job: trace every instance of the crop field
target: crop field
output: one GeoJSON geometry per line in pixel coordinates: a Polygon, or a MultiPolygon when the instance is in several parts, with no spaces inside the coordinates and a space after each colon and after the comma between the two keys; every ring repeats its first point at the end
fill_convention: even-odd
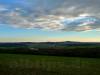
{"type": "Polygon", "coordinates": [[[31,55],[15,54],[0,54],[0,75],[100,75],[100,59],[98,58],[85,58],[75,57],[71,57],[55,56],[51,56],[35,55],[31,55]]]}

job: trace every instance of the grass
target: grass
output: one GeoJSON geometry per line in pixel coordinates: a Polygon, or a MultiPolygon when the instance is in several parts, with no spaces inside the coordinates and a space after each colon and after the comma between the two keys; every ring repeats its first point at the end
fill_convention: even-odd
{"type": "Polygon", "coordinates": [[[0,75],[100,75],[100,59],[96,58],[87,58],[71,57],[64,57],[50,56],[34,55],[29,55],[13,54],[0,54],[0,75]]]}

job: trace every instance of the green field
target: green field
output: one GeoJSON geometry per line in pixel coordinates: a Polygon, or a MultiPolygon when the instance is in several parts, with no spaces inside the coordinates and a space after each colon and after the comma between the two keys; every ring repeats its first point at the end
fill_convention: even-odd
{"type": "Polygon", "coordinates": [[[100,59],[96,58],[87,58],[71,57],[63,57],[51,56],[47,56],[33,55],[29,55],[13,54],[0,54],[0,75],[100,75],[100,59]]]}

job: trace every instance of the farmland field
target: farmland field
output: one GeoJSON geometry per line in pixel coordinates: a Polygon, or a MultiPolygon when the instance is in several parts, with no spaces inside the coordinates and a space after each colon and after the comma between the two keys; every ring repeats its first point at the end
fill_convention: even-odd
{"type": "Polygon", "coordinates": [[[0,54],[0,75],[100,75],[100,59],[98,58],[87,58],[75,57],[71,57],[55,56],[51,56],[35,55],[29,55],[13,54],[0,54]]]}

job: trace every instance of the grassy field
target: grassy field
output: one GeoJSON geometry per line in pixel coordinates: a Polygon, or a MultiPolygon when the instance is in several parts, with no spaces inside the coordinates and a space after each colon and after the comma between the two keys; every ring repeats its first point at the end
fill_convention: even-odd
{"type": "Polygon", "coordinates": [[[51,56],[47,56],[33,55],[29,55],[13,54],[0,54],[0,75],[100,75],[100,59],[98,58],[87,58],[71,57],[63,57],[51,56]]]}

